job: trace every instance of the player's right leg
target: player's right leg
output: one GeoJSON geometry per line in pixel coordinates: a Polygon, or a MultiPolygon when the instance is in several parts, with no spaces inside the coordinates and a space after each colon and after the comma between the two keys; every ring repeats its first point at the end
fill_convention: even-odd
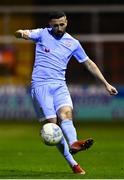
{"type": "MultiPolygon", "coordinates": [[[[75,161],[71,153],[70,152],[69,147],[67,143],[65,137],[64,139],[64,135],[63,138],[61,140],[56,146],[59,151],[63,156],[66,160],[74,173],[81,174],[85,175],[83,174],[85,174],[85,170],[81,168],[79,164],[75,161]]],[[[42,125],[43,125],[49,122],[54,123],[58,124],[57,123],[57,118],[50,118],[52,119],[48,119],[44,121],[42,121],[42,125]]]]}
{"type": "Polygon", "coordinates": [[[69,150],[68,144],[67,143],[64,137],[63,137],[61,141],[57,146],[58,149],[65,158],[68,163],[70,166],[73,172],[79,174],[85,174],[85,170],[81,168],[79,164],[75,161],[69,150]]]}
{"type": "MultiPolygon", "coordinates": [[[[47,92],[48,89],[44,87],[38,87],[40,88],[32,89],[31,93],[35,111],[36,111],[37,118],[42,122],[42,125],[49,122],[56,123],[57,123],[56,113],[54,109],[53,101],[52,96],[50,96],[49,92],[47,92]]],[[[64,137],[63,137],[59,144],[57,146],[58,149],[67,161],[70,166],[72,169],[74,173],[85,174],[85,172],[78,164],[74,159],[70,152],[69,153],[69,148],[67,143],[64,137]]]]}
{"type": "Polygon", "coordinates": [[[42,120],[47,119],[56,118],[56,113],[54,109],[53,98],[54,97],[50,94],[49,90],[49,86],[47,85],[43,85],[32,89],[31,92],[31,94],[32,98],[35,111],[38,119],[42,121],[42,120]]]}

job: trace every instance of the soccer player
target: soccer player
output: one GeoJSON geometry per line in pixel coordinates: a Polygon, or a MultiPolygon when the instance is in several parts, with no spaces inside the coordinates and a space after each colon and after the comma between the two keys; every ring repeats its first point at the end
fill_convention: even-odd
{"type": "Polygon", "coordinates": [[[30,30],[17,30],[14,35],[18,38],[22,38],[28,40],[33,40],[36,44],[35,56],[35,60],[32,74],[31,89],[31,93],[37,115],[40,120],[46,122],[58,123],[56,119],[59,119],[59,125],[61,128],[65,137],[61,141],[57,146],[59,150],[63,155],[69,164],[72,169],[74,173],[85,174],[85,170],[74,160],[73,155],[78,152],[88,149],[93,143],[93,139],[91,138],[84,140],[78,140],[76,130],[73,124],[73,118],[72,116],[73,106],[69,91],[66,84],[65,79],[65,74],[68,62],[73,55],[76,58],[78,62],[82,64],[96,77],[103,83],[106,89],[110,95],[115,95],[118,93],[115,87],[109,84],[105,79],[97,66],[87,55],[81,45],[79,41],[66,32],[67,22],[67,18],[65,12],[52,12],[49,17],[49,27],[30,30]]]}

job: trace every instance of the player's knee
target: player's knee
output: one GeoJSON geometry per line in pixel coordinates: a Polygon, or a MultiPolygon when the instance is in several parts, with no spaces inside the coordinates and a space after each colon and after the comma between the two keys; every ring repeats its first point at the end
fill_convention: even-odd
{"type": "Polygon", "coordinates": [[[58,115],[61,120],[68,119],[72,119],[72,110],[69,106],[69,108],[61,108],[59,111],[58,115]]]}

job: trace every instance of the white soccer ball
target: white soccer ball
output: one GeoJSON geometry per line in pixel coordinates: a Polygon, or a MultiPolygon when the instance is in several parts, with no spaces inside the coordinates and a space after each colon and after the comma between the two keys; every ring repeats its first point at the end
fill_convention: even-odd
{"type": "Polygon", "coordinates": [[[44,125],[43,126],[41,130],[41,136],[43,140],[44,143],[51,146],[56,145],[61,141],[63,134],[61,128],[57,125],[53,123],[48,123],[44,125]]]}

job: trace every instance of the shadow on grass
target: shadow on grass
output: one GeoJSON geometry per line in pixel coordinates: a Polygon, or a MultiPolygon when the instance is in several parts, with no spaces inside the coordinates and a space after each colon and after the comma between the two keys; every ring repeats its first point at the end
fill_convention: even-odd
{"type": "Polygon", "coordinates": [[[74,174],[70,172],[50,172],[34,171],[18,170],[0,170],[0,179],[30,179],[28,178],[33,179],[73,179],[78,178],[78,175],[80,178],[80,175],[74,174]]]}

